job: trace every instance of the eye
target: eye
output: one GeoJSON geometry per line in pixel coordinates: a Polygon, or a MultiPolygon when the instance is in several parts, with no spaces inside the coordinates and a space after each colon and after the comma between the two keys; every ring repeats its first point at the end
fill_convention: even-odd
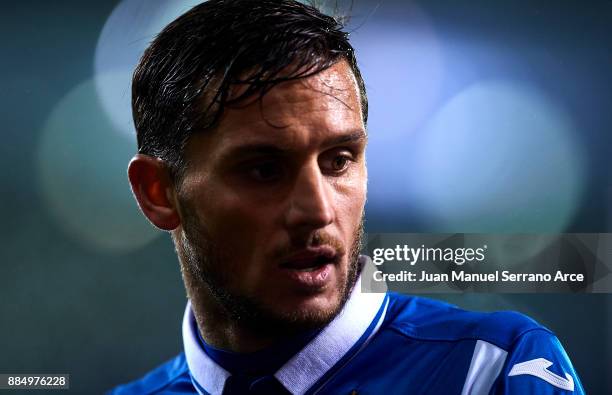
{"type": "Polygon", "coordinates": [[[349,158],[345,156],[338,156],[333,159],[331,164],[334,171],[339,172],[345,170],[349,163],[349,158]]]}
{"type": "Polygon", "coordinates": [[[355,160],[352,155],[349,151],[344,150],[340,152],[337,151],[331,152],[323,157],[321,161],[321,167],[323,171],[329,174],[335,175],[339,175],[345,172],[349,167],[355,160]]]}
{"type": "Polygon", "coordinates": [[[282,166],[278,163],[274,161],[267,161],[263,162],[254,164],[248,166],[247,171],[248,176],[252,179],[256,181],[263,182],[268,182],[277,180],[281,178],[283,171],[282,166]]]}

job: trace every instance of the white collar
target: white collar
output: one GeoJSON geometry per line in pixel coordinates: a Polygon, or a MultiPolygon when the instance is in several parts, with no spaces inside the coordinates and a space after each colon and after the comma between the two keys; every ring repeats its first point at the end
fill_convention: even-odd
{"type": "MultiPolygon", "coordinates": [[[[294,395],[302,395],[310,388],[351,349],[361,340],[360,350],[364,347],[379,328],[383,321],[388,303],[384,293],[365,293],[361,291],[361,277],[355,285],[347,302],[342,310],[318,335],[276,372],[274,376],[294,395]],[[363,337],[367,330],[370,334],[363,337]],[[379,315],[376,323],[372,322],[379,315]]],[[[204,394],[203,389],[208,393],[214,395],[222,393],[226,380],[231,374],[210,358],[203,349],[199,340],[198,329],[191,307],[191,303],[187,302],[182,328],[184,349],[187,362],[194,385],[200,394],[204,394]]]]}

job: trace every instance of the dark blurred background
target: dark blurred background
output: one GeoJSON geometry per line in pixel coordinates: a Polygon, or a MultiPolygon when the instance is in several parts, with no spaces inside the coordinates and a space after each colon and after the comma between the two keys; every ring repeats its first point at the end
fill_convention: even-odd
{"type": "MultiPolygon", "coordinates": [[[[75,1],[4,1],[0,18],[1,133],[0,164],[1,205],[0,296],[0,373],[70,373],[72,393],[96,393],[135,378],[181,351],[180,324],[186,299],[170,237],[152,228],[141,216],[131,196],[125,168],[136,147],[130,115],[130,74],[145,46],[162,27],[198,1],[125,0],[75,1]]],[[[409,2],[354,0],[349,27],[367,85],[370,102],[369,190],[367,232],[607,233],[612,229],[612,186],[609,159],[612,148],[612,1],[564,2],[549,1],[508,2],[434,0],[409,2]]],[[[590,394],[612,394],[612,297],[608,294],[532,295],[469,294],[439,296],[463,307],[482,310],[514,309],[527,314],[557,332],[590,394]]]]}

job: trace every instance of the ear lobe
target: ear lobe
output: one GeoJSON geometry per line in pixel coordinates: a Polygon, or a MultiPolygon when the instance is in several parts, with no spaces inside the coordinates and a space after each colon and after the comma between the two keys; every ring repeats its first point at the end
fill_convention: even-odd
{"type": "Polygon", "coordinates": [[[138,154],[130,161],[128,168],[128,176],[133,193],[141,210],[153,225],[163,230],[170,231],[176,229],[180,224],[180,218],[173,195],[174,188],[167,168],[161,159],[146,155],[138,154]]]}

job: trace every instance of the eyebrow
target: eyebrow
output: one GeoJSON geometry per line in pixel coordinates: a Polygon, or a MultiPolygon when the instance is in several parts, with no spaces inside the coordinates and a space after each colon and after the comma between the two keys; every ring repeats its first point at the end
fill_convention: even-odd
{"type": "Polygon", "coordinates": [[[324,145],[328,146],[340,144],[345,143],[352,143],[356,142],[367,141],[367,136],[365,130],[360,130],[352,132],[347,134],[343,134],[339,136],[336,136],[325,141],[324,145]]]}
{"type": "MultiPolygon", "coordinates": [[[[230,158],[237,157],[241,157],[249,155],[273,155],[280,156],[289,154],[294,149],[285,147],[281,144],[265,143],[248,143],[228,149],[228,151],[221,155],[220,161],[224,161],[230,158]]],[[[329,147],[341,144],[352,143],[359,143],[367,141],[367,133],[363,130],[359,130],[331,137],[323,141],[322,146],[329,147]]]]}

